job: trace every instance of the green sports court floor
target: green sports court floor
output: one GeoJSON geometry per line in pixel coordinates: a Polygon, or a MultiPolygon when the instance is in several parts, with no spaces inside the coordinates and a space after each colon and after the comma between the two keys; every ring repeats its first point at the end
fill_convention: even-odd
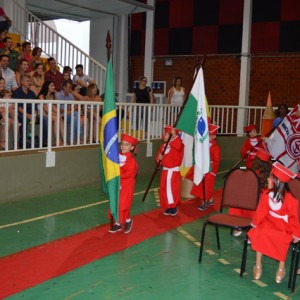
{"type": "MultiPolygon", "coordinates": [[[[76,268],[65,273],[9,296],[6,299],[175,299],[300,299],[300,277],[298,280],[295,293],[291,294],[287,288],[288,275],[280,286],[273,281],[278,263],[266,257],[263,262],[263,275],[260,281],[252,281],[252,267],[254,263],[254,252],[248,251],[247,274],[241,279],[238,273],[241,260],[243,237],[233,237],[228,230],[221,229],[221,251],[217,252],[214,230],[208,226],[202,264],[198,265],[199,240],[205,216],[150,238],[120,251],[115,252],[76,268]]],[[[0,204],[0,258],[13,257],[31,248],[46,247],[47,243],[96,228],[95,234],[108,223],[107,212],[108,204],[100,186],[88,186],[32,199],[0,204]]],[[[158,190],[158,175],[145,202],[141,201],[150,177],[138,177],[132,215],[136,216],[158,208],[157,198],[158,190]]],[[[234,162],[226,162],[221,165],[220,173],[217,177],[216,189],[221,188],[224,172],[234,162]]],[[[5,280],[5,274],[0,269],[0,281],[5,280]]],[[[22,276],[17,265],[15,268],[16,276],[22,276]]],[[[160,215],[167,223],[171,217],[160,215]]],[[[135,235],[135,226],[130,234],[135,235]]],[[[24,281],[30,282],[30,278],[23,278],[24,281]]],[[[105,248],[105,240],[101,240],[105,248]]]]}

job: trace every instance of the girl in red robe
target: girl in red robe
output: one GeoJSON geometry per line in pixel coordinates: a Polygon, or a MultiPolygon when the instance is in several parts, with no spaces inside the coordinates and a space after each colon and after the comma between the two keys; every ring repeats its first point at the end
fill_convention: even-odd
{"type": "Polygon", "coordinates": [[[285,275],[285,262],[289,246],[292,241],[297,242],[300,240],[300,226],[298,216],[298,202],[291,193],[287,191],[287,182],[297,175],[276,161],[273,165],[272,171],[268,180],[268,189],[262,193],[261,198],[252,222],[253,228],[248,233],[251,243],[251,247],[256,253],[256,263],[253,272],[255,281],[261,278],[262,272],[262,256],[266,255],[280,262],[275,277],[276,283],[281,283],[285,275]]]}
{"type": "Polygon", "coordinates": [[[135,185],[135,180],[138,170],[138,166],[136,161],[132,153],[136,146],[138,141],[137,139],[126,134],[122,134],[119,158],[120,164],[120,188],[119,211],[119,224],[117,221],[112,228],[110,228],[109,232],[114,233],[120,231],[122,228],[121,224],[124,224],[124,232],[129,233],[132,228],[133,221],[130,216],[130,209],[132,205],[135,185]]]}

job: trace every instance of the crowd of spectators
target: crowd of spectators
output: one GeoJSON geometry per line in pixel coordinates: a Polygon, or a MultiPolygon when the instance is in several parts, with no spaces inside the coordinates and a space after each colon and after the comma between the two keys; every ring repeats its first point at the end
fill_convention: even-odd
{"type": "MultiPolygon", "coordinates": [[[[64,66],[62,73],[54,57],[42,58],[43,50],[39,47],[32,48],[32,44],[26,41],[21,44],[13,42],[12,38],[7,34],[12,22],[5,14],[0,6],[0,99],[25,99],[93,101],[98,102],[102,101],[96,84],[94,80],[84,73],[84,69],[83,65],[79,64],[75,66],[76,72],[72,78],[72,68],[69,66],[64,66]]],[[[32,126],[39,124],[42,128],[42,145],[46,148],[48,140],[48,104],[38,105],[18,103],[17,105],[11,103],[7,114],[3,101],[0,105],[0,150],[4,150],[8,144],[8,148],[16,144],[17,148],[21,149],[32,146],[27,138],[28,132],[32,130],[32,126]],[[15,114],[18,116],[17,136],[19,140],[15,141],[5,141],[5,123],[8,127],[8,138],[12,137],[13,130],[17,127],[13,126],[15,114]],[[23,129],[26,123],[26,130],[23,129]],[[14,113],[17,108],[17,114],[14,113]]],[[[90,136],[96,141],[97,126],[101,120],[101,116],[96,116],[96,108],[89,105],[74,105],[73,108],[69,105],[64,103],[58,106],[52,104],[52,113],[51,117],[53,132],[53,146],[83,143],[84,129],[87,131],[85,136],[90,136]],[[67,122],[67,133],[64,142],[64,122],[67,122]],[[86,124],[84,127],[84,115],[86,124]],[[90,126],[90,122],[93,122],[93,126],[90,126]],[[79,135],[80,139],[76,139],[79,135]]]]}

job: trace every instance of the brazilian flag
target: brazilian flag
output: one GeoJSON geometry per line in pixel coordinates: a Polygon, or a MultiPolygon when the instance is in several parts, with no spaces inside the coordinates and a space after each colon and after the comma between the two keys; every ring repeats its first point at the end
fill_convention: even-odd
{"type": "Polygon", "coordinates": [[[115,221],[119,223],[119,204],[120,182],[119,150],[118,147],[118,132],[115,99],[113,70],[111,58],[108,63],[106,73],[105,94],[103,107],[102,122],[100,133],[100,171],[103,191],[105,192],[108,197],[110,206],[110,211],[115,221]]]}

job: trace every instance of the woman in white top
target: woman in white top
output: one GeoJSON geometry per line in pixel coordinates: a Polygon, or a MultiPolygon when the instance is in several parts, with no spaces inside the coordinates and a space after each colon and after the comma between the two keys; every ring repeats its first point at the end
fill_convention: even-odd
{"type": "Polygon", "coordinates": [[[183,105],[185,99],[186,93],[185,89],[182,85],[182,81],[181,77],[175,77],[173,81],[173,86],[168,92],[168,104],[177,105],[183,105]]]}

